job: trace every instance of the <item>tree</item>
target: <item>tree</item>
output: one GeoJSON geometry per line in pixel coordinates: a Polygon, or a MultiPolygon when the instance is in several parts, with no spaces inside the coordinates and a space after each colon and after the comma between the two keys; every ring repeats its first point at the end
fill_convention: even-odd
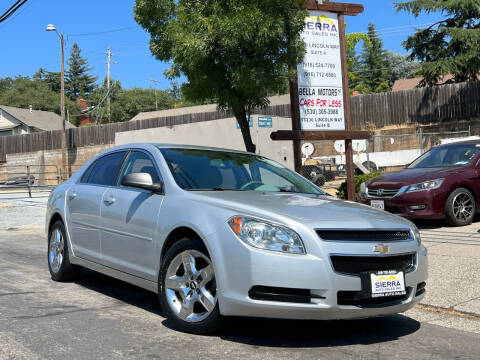
{"type": "Polygon", "coordinates": [[[89,67],[86,59],[81,56],[81,51],[77,43],[74,43],[71,49],[70,56],[67,62],[68,64],[68,69],[65,75],[65,92],[71,99],[76,100],[80,97],[85,97],[97,87],[95,83],[98,77],[92,76],[87,73],[94,68],[89,67]]]}
{"type": "Polygon", "coordinates": [[[406,79],[415,77],[417,71],[420,65],[417,61],[411,61],[408,55],[402,55],[391,51],[387,53],[387,59],[388,67],[391,69],[388,77],[390,86],[392,86],[396,80],[401,79],[406,79]]]}
{"type": "Polygon", "coordinates": [[[461,82],[471,80],[476,80],[480,70],[480,0],[411,0],[395,3],[396,11],[405,11],[411,14],[416,18],[422,14],[436,12],[444,15],[445,19],[437,22],[424,29],[420,29],[403,43],[404,47],[411,52],[410,59],[418,59],[421,63],[419,73],[424,77],[419,86],[436,85],[443,75],[453,74],[453,82],[461,82]]]}
{"type": "Polygon", "coordinates": [[[360,59],[356,52],[356,48],[359,42],[362,41],[365,43],[370,41],[367,34],[361,33],[351,33],[346,35],[346,45],[347,63],[348,69],[349,89],[351,94],[354,91],[359,91],[360,87],[361,77],[361,68],[360,59]]]}
{"type": "MultiPolygon", "coordinates": [[[[120,122],[130,120],[140,112],[155,111],[157,105],[159,110],[173,108],[175,103],[175,98],[169,91],[138,88],[126,90],[122,89],[120,81],[111,80],[110,94],[111,98],[111,118],[113,122],[120,122]]],[[[91,117],[98,117],[100,122],[107,122],[106,102],[105,101],[107,92],[106,87],[106,79],[102,86],[93,91],[88,97],[89,105],[97,107],[90,114],[91,117]]]]}
{"type": "Polygon", "coordinates": [[[305,0],[227,0],[223,1],[207,0],[198,1],[186,0],[135,0],[135,20],[151,34],[150,48],[153,54],[160,60],[172,62],[171,75],[178,76],[183,73],[189,81],[185,86],[185,96],[192,100],[216,99],[220,107],[232,111],[239,124],[247,151],[254,152],[256,148],[252,141],[247,115],[255,108],[267,105],[269,95],[280,92],[287,79],[291,77],[296,66],[302,60],[304,52],[304,44],[300,37],[306,15],[305,0]]]}
{"type": "Polygon", "coordinates": [[[376,32],[374,24],[370,23],[369,22],[367,34],[369,41],[363,43],[363,48],[360,59],[360,66],[359,81],[366,92],[381,92],[390,91],[391,89],[388,83],[388,77],[389,71],[387,59],[387,54],[383,47],[383,43],[376,32]]]}
{"type": "Polygon", "coordinates": [[[32,79],[35,80],[41,80],[46,82],[52,91],[59,93],[60,93],[61,89],[60,80],[60,76],[61,76],[60,72],[51,72],[43,68],[40,68],[37,72],[33,74],[32,79]]]}
{"type": "MultiPolygon", "coordinates": [[[[59,93],[52,91],[48,84],[44,81],[39,79],[33,80],[28,77],[23,77],[19,76],[12,80],[11,78],[6,78],[8,83],[12,84],[7,88],[0,92],[0,104],[22,108],[29,108],[30,105],[36,110],[52,111],[60,115],[60,97],[59,93]]],[[[74,102],[66,98],[66,107],[71,113],[79,112],[79,106],[74,102]]],[[[4,83],[5,79],[1,79],[0,84],[4,83]]]]}

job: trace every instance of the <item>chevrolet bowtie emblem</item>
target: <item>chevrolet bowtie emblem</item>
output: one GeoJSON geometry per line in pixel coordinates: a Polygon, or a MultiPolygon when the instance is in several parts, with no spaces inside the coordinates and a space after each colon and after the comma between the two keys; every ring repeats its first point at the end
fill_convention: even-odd
{"type": "Polygon", "coordinates": [[[385,244],[381,244],[379,245],[375,245],[373,248],[373,252],[384,254],[386,254],[388,253],[390,249],[389,246],[383,245],[385,244]]]}

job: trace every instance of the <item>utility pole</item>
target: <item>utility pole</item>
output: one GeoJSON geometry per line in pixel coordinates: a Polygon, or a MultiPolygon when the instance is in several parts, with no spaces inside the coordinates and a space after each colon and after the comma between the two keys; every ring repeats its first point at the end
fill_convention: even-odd
{"type": "Polygon", "coordinates": [[[61,137],[62,159],[62,178],[66,179],[68,175],[66,171],[66,162],[67,157],[66,148],[66,139],[65,116],[65,83],[64,79],[65,75],[64,66],[64,40],[63,35],[58,32],[56,28],[53,24],[48,24],[45,31],[55,31],[60,39],[61,51],[61,72],[60,76],[61,88],[61,99],[60,103],[61,119],[61,126],[62,132],[61,137]]]}
{"type": "Polygon", "coordinates": [[[107,57],[107,115],[108,123],[112,122],[111,121],[111,114],[110,107],[111,103],[110,94],[110,74],[111,58],[112,54],[109,46],[106,53],[107,57]]]}
{"type": "MultiPolygon", "coordinates": [[[[152,89],[154,93],[155,97],[155,109],[158,110],[158,104],[157,95],[157,91],[155,87],[154,89],[152,85],[152,89]]],[[[158,84],[161,82],[153,78],[151,78],[146,80],[149,81],[153,84],[158,84]]]]}

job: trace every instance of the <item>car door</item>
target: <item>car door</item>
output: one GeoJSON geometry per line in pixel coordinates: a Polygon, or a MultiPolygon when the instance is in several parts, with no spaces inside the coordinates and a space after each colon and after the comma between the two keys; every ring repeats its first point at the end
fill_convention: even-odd
{"type": "Polygon", "coordinates": [[[69,223],[72,246],[75,255],[88,260],[98,262],[101,258],[100,235],[100,206],[104,194],[108,187],[113,184],[116,179],[126,153],[126,151],[119,151],[101,157],[90,166],[79,181],[68,190],[66,203],[67,211],[69,215],[69,223]]]}
{"type": "Polygon", "coordinates": [[[122,186],[121,182],[123,177],[130,173],[146,172],[150,174],[154,182],[161,182],[160,174],[153,158],[146,152],[138,150],[132,150],[128,156],[117,180],[117,186],[108,189],[104,194],[101,206],[101,234],[102,262],[115,269],[149,280],[155,280],[155,271],[158,260],[154,240],[160,211],[164,196],[147,190],[122,186]]]}

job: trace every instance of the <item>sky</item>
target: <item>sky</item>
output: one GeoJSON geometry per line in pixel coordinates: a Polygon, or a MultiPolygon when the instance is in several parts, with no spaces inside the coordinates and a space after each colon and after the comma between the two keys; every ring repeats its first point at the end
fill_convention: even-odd
{"type": "MultiPolygon", "coordinates": [[[[89,65],[93,67],[92,73],[98,77],[100,83],[106,75],[106,49],[111,46],[114,62],[111,67],[111,77],[120,80],[124,88],[152,86],[163,90],[170,86],[169,81],[164,78],[163,71],[170,66],[155,59],[149,51],[149,35],[135,21],[133,17],[134,0],[28,0],[22,8],[6,21],[0,24],[0,77],[30,76],[42,67],[50,71],[60,71],[60,41],[54,32],[45,32],[46,24],[54,24],[60,33],[64,34],[66,41],[65,60],[68,56],[73,43],[77,42],[82,51],[82,55],[88,59],[89,65]],[[148,79],[154,79],[160,83],[154,83],[148,79]]],[[[401,44],[413,32],[415,26],[424,27],[440,19],[440,15],[436,14],[416,18],[406,13],[395,13],[392,0],[365,0],[363,1],[344,1],[364,4],[365,12],[355,17],[346,17],[347,32],[365,32],[369,21],[375,24],[387,50],[406,53],[401,44]]],[[[0,4],[1,14],[12,4],[14,0],[2,0],[0,4]]]]}

